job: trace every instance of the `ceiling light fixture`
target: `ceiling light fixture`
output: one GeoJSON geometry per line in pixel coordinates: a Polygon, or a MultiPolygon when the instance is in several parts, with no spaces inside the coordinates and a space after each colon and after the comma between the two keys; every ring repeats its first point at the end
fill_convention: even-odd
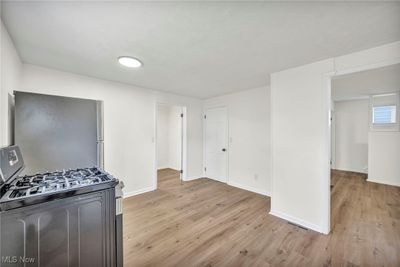
{"type": "Polygon", "coordinates": [[[137,59],[132,57],[126,56],[122,56],[118,58],[118,62],[122,65],[126,67],[133,68],[137,68],[142,66],[142,63],[137,59]]]}

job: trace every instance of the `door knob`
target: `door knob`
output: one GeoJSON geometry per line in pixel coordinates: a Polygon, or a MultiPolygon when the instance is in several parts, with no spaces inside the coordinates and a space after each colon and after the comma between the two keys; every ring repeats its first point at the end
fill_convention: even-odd
{"type": "Polygon", "coordinates": [[[227,149],[223,148],[222,151],[225,152],[226,150],[227,149]]]}

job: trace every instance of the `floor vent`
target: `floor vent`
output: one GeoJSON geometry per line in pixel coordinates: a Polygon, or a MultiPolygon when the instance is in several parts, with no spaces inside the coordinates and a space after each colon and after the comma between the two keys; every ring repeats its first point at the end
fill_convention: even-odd
{"type": "Polygon", "coordinates": [[[308,231],[309,229],[305,227],[299,225],[291,222],[288,222],[288,224],[295,226],[304,230],[308,231]]]}

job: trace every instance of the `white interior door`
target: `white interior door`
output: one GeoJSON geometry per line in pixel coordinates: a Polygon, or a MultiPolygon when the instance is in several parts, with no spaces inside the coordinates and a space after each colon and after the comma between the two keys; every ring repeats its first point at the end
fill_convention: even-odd
{"type": "Polygon", "coordinates": [[[205,171],[206,177],[217,180],[223,182],[227,182],[227,164],[228,154],[227,150],[228,138],[227,112],[226,108],[213,108],[206,110],[205,119],[205,171]]]}

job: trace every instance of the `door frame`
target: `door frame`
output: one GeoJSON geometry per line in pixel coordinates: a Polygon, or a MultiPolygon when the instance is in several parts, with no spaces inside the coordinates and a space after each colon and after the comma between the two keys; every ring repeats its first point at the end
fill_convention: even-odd
{"type": "MultiPolygon", "coordinates": [[[[344,68],[341,70],[336,70],[336,65],[334,59],[334,71],[323,74],[322,80],[323,80],[322,86],[325,93],[324,109],[325,109],[327,114],[324,129],[327,134],[327,138],[325,146],[328,156],[327,158],[330,159],[332,152],[332,123],[331,119],[332,107],[332,82],[333,78],[344,75],[356,73],[364,71],[373,70],[378,68],[385,67],[397,64],[400,64],[400,57],[395,59],[388,59],[373,63],[367,64],[363,64],[356,67],[352,67],[344,68]]],[[[322,233],[329,234],[331,230],[331,191],[330,187],[331,183],[331,166],[329,160],[326,165],[326,175],[324,179],[324,189],[325,201],[323,204],[325,208],[324,213],[325,211],[323,223],[322,233]]]]}
{"type": "Polygon", "coordinates": [[[182,172],[180,175],[180,181],[188,181],[187,168],[187,106],[178,104],[162,102],[156,102],[154,107],[155,111],[154,122],[154,135],[153,140],[155,156],[154,157],[154,164],[153,187],[155,191],[158,187],[158,156],[157,139],[157,135],[158,107],[161,106],[173,106],[181,108],[181,114],[183,114],[181,125],[181,168],[182,172]]]}
{"type": "Polygon", "coordinates": [[[334,104],[333,100],[332,99],[331,108],[331,169],[335,169],[336,167],[336,116],[334,104]]]}
{"type": "MultiPolygon", "coordinates": [[[[226,113],[226,147],[227,151],[226,160],[226,178],[224,182],[223,183],[229,184],[229,158],[230,152],[229,131],[229,111],[228,106],[224,105],[216,105],[214,106],[208,106],[204,108],[203,113],[203,166],[203,177],[207,177],[205,169],[206,167],[206,143],[207,145],[206,132],[207,122],[206,117],[207,111],[213,109],[217,109],[221,108],[225,109],[226,113]]],[[[210,178],[210,179],[214,180],[215,179],[210,178]]]]}

